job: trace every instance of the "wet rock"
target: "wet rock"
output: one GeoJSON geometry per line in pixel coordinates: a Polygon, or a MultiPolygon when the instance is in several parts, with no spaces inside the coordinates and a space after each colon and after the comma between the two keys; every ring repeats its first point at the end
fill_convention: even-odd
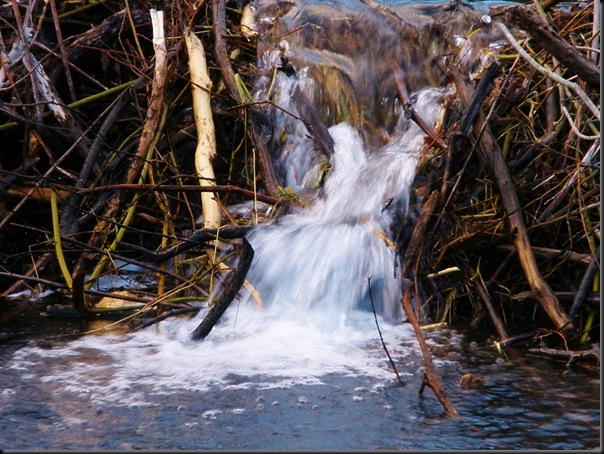
{"type": "Polygon", "coordinates": [[[484,386],[484,379],[476,376],[470,373],[466,373],[468,374],[463,375],[460,380],[459,385],[462,390],[468,390],[480,388],[484,386]]]}

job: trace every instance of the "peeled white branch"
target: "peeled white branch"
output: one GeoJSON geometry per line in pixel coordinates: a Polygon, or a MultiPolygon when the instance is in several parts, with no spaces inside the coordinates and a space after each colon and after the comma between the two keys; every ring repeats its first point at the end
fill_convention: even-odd
{"type": "MultiPolygon", "coordinates": [[[[216,153],[215,131],[210,102],[210,91],[213,86],[208,74],[204,48],[200,40],[188,29],[185,33],[185,41],[189,57],[189,67],[192,89],[193,107],[198,139],[195,155],[195,165],[200,185],[206,187],[215,185],[215,176],[211,162],[216,153]]],[[[221,223],[221,215],[220,208],[215,198],[215,193],[203,192],[201,193],[204,228],[219,228],[221,223]]]]}

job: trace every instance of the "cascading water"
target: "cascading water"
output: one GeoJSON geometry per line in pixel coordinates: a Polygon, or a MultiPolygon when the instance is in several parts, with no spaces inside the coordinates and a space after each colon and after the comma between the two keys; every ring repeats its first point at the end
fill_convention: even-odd
{"type": "MultiPolygon", "coordinates": [[[[261,309],[245,287],[203,343],[191,340],[191,333],[205,315],[204,310],[194,319],[170,319],[134,334],[89,336],[47,348],[35,345],[19,349],[5,359],[3,383],[13,383],[0,394],[0,406],[10,418],[0,417],[0,433],[23,427],[47,437],[41,442],[23,440],[18,447],[72,448],[231,449],[478,449],[498,448],[497,437],[507,437],[498,418],[469,419],[463,431],[454,423],[440,421],[441,407],[432,396],[424,400],[417,397],[417,387],[400,387],[382,348],[381,335],[403,380],[419,384],[422,372],[414,335],[401,310],[400,242],[418,157],[427,149],[424,133],[405,114],[397,95],[394,68],[398,67],[405,78],[414,111],[433,129],[438,122],[449,89],[429,58],[438,54],[442,33],[432,15],[449,16],[448,33],[482,24],[480,14],[465,6],[456,14],[434,3],[415,5],[402,1],[342,0],[337,1],[293,0],[289,2],[255,1],[261,32],[256,100],[278,107],[270,110],[273,135],[270,143],[283,187],[295,189],[305,204],[267,225],[257,226],[248,238],[256,254],[247,278],[260,294],[265,306],[261,309]],[[302,92],[333,139],[333,154],[318,145],[300,118],[298,90],[302,92]],[[277,69],[291,62],[294,71],[277,69]]],[[[462,53],[458,60],[469,73],[480,65],[480,47],[456,36],[462,53]]],[[[509,396],[509,388],[503,385],[486,401],[468,401],[461,414],[492,405],[509,396]]],[[[454,362],[439,361],[441,373],[459,368],[454,362]]],[[[485,36],[472,32],[473,39],[482,46],[485,36]]],[[[461,344],[461,339],[444,339],[452,348],[461,344]]],[[[524,414],[515,414],[513,419],[522,426],[524,414]]]]}
{"type": "MultiPolygon", "coordinates": [[[[370,308],[379,305],[384,316],[390,321],[400,319],[401,283],[393,228],[395,217],[406,211],[417,159],[424,145],[424,133],[411,121],[402,116],[395,137],[387,145],[369,155],[365,150],[360,135],[347,122],[332,126],[329,131],[335,142],[332,168],[322,189],[322,195],[310,208],[284,217],[275,225],[259,228],[248,237],[256,253],[248,278],[270,305],[284,305],[302,313],[310,313],[333,326],[342,322],[355,310],[361,307],[370,308]],[[368,288],[371,283],[371,296],[368,288]]],[[[427,89],[417,95],[417,107],[424,118],[434,124],[443,94],[442,90],[427,89]]]]}

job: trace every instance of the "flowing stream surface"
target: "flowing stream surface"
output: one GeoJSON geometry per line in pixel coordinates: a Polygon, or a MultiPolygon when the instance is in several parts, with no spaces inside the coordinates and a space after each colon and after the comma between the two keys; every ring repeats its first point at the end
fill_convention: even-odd
{"type": "MultiPolygon", "coordinates": [[[[205,341],[191,341],[191,334],[207,311],[191,319],[169,319],[135,333],[87,334],[77,338],[49,337],[75,329],[77,324],[45,320],[47,337],[36,334],[5,340],[0,348],[0,447],[7,449],[209,449],[220,450],[597,449],[600,444],[600,378],[538,357],[511,352],[504,359],[488,340],[444,328],[426,333],[444,386],[462,418],[448,418],[429,388],[419,395],[423,363],[415,336],[400,307],[401,292],[400,261],[392,245],[406,235],[398,230],[408,215],[410,192],[418,160],[426,147],[426,136],[404,113],[397,95],[395,66],[403,75],[412,107],[432,129],[442,121],[443,105],[451,91],[430,59],[438,53],[443,30],[432,26],[435,17],[442,19],[461,50],[456,64],[470,75],[479,69],[486,48],[496,52],[498,37],[489,35],[487,2],[447,10],[438,2],[292,0],[288,2],[254,1],[260,33],[256,101],[271,103],[272,146],[282,184],[300,193],[306,205],[256,229],[247,237],[256,254],[247,278],[261,295],[263,307],[244,288],[205,341]],[[316,143],[299,118],[307,101],[333,140],[333,151],[316,143]],[[467,372],[485,378],[484,387],[461,391],[457,382],[467,372]],[[399,383],[383,347],[380,333],[403,383],[399,383]]],[[[15,319],[10,332],[26,331],[26,322],[15,319]]]]}

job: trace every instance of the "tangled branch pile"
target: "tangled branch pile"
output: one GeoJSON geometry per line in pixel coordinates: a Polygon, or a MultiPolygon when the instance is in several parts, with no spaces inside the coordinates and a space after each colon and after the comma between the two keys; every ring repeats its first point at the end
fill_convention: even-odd
{"type": "Polygon", "coordinates": [[[506,50],[499,54],[497,63],[485,69],[476,85],[465,80],[453,69],[449,71],[458,95],[455,100],[465,106],[460,121],[453,124],[447,133],[448,147],[444,153],[427,159],[419,173],[423,178],[418,187],[424,194],[431,193],[421,212],[422,228],[429,231],[421,240],[410,265],[416,271],[415,287],[418,297],[439,321],[465,319],[472,328],[494,328],[502,343],[526,340],[528,336],[509,337],[510,327],[545,327],[543,331],[527,333],[537,338],[554,333],[557,343],[566,333],[581,334],[573,340],[598,340],[595,317],[599,312],[600,175],[599,38],[598,7],[593,2],[539,13],[533,7],[517,6],[492,10],[492,18],[508,40],[506,50]],[[515,30],[515,39],[504,24],[515,30]]]}
{"type": "MultiPolygon", "coordinates": [[[[223,259],[236,255],[247,225],[259,222],[259,203],[288,204],[290,193],[279,186],[266,145],[262,109],[252,102],[245,82],[253,79],[257,45],[242,21],[246,2],[205,1],[164,3],[163,42],[154,37],[148,5],[143,1],[101,1],[88,3],[32,1],[22,5],[14,0],[0,6],[1,23],[0,116],[0,288],[3,298],[25,290],[38,294],[51,287],[68,295],[81,315],[117,309],[99,298],[117,295],[102,289],[103,278],[124,276],[128,265],[142,266],[153,279],[147,288],[142,279],[137,291],[119,292],[121,312],[126,301],[153,318],[200,310],[189,301],[213,301],[230,269],[223,259]],[[189,31],[199,38],[208,60],[213,127],[203,131],[190,93],[201,86],[191,83],[189,31]],[[206,131],[216,138],[216,154],[211,160],[214,175],[208,176],[195,166],[201,140],[206,131]],[[253,212],[239,215],[225,208],[251,199],[253,212]],[[221,209],[218,224],[204,211],[212,203],[221,209]]],[[[495,9],[491,17],[515,31],[497,62],[474,81],[467,81],[451,67],[440,68],[455,85],[458,95],[448,107],[451,114],[446,133],[437,139],[419,167],[415,196],[422,207],[405,254],[407,276],[424,315],[438,321],[466,321],[476,328],[490,318],[501,341],[510,338],[508,331],[520,325],[595,336],[593,321],[599,310],[599,29],[597,1],[537,11],[532,5],[495,9]]]]}

